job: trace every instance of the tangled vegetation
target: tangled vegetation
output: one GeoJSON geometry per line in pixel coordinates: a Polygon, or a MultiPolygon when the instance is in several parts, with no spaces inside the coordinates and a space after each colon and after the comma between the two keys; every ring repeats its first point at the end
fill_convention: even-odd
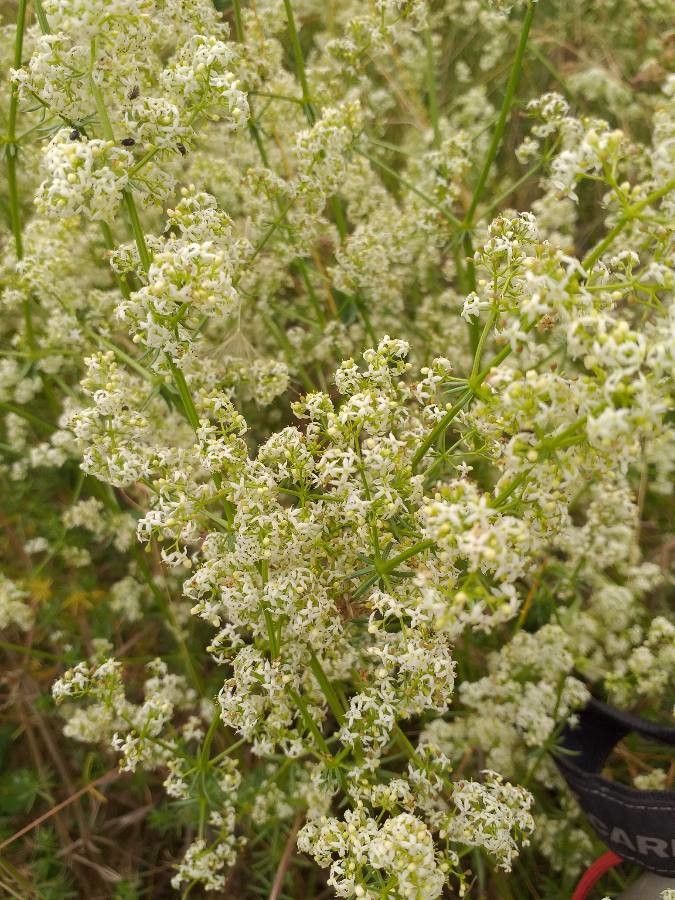
{"type": "MultiPolygon", "coordinates": [[[[2,714],[0,720],[0,894],[21,899],[219,897],[239,900],[456,897],[567,900],[582,869],[602,851],[549,753],[590,695],[664,721],[673,709],[675,632],[667,601],[673,573],[674,372],[675,46],[670,0],[17,0],[0,4],[4,174],[0,197],[0,369],[2,714]]],[[[654,748],[622,743],[611,760],[613,777],[640,787],[669,788],[675,768],[654,748]]]]}

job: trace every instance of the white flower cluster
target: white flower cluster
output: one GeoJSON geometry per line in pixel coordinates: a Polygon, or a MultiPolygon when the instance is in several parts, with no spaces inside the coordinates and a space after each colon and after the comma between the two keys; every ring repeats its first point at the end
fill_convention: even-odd
{"type": "Polygon", "coordinates": [[[453,790],[453,801],[459,813],[448,821],[440,835],[464,844],[482,846],[497,859],[499,867],[510,872],[512,861],[519,851],[519,846],[529,844],[528,836],[534,829],[534,821],[529,811],[532,801],[531,796],[523,788],[506,783],[498,773],[487,771],[485,784],[467,781],[456,781],[453,790]]]}
{"type": "Polygon", "coordinates": [[[168,97],[178,97],[181,107],[189,109],[192,118],[205,114],[212,120],[225,122],[228,127],[235,129],[245,124],[249,114],[249,108],[245,94],[239,89],[237,79],[230,69],[235,59],[235,48],[211,36],[197,35],[183,44],[162,74],[160,82],[168,97]]]}
{"type": "Polygon", "coordinates": [[[298,839],[298,848],[311,854],[321,866],[330,866],[329,883],[339,897],[378,898],[384,889],[403,900],[431,900],[440,896],[446,879],[443,864],[437,857],[432,836],[423,822],[412,814],[404,812],[386,819],[381,826],[362,809],[358,808],[352,812],[347,812],[343,823],[332,820],[322,825],[313,823],[306,825],[298,839]],[[370,889],[363,886],[369,882],[374,886],[370,889]]]}
{"type": "Polygon", "coordinates": [[[144,286],[121,301],[116,310],[117,317],[131,329],[133,340],[152,350],[160,351],[174,362],[180,362],[188,347],[194,345],[194,336],[205,318],[214,317],[223,322],[237,316],[240,300],[236,287],[249,248],[247,242],[233,239],[230,219],[217,208],[215,199],[207,194],[186,191],[176,208],[169,211],[168,226],[177,236],[156,240],[144,286]]]}
{"type": "Polygon", "coordinates": [[[0,629],[5,629],[13,625],[25,631],[33,625],[34,613],[30,606],[26,601],[29,596],[28,592],[23,590],[4,574],[0,573],[0,629]]]}
{"type": "Polygon", "coordinates": [[[36,204],[39,210],[51,216],[66,217],[85,215],[90,219],[112,222],[117,214],[124,189],[128,182],[128,174],[133,158],[125,148],[115,147],[112,141],[95,139],[87,140],[67,129],[61,129],[53,138],[44,154],[44,164],[48,177],[41,185],[36,196],[36,204]]]}

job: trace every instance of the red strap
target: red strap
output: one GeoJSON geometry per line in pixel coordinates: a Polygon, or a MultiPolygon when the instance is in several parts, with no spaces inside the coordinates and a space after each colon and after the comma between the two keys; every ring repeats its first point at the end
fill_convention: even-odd
{"type": "Polygon", "coordinates": [[[577,885],[573,894],[571,900],[586,900],[591,890],[594,886],[607,871],[623,862],[622,858],[612,851],[607,851],[593,863],[586,871],[577,885]]]}

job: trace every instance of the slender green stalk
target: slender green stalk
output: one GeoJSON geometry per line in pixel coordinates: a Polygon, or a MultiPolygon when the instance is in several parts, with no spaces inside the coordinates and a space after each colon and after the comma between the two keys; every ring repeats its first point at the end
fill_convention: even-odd
{"type": "MultiPolygon", "coordinates": [[[[110,251],[114,251],[115,247],[115,243],[111,228],[106,222],[100,221],[99,224],[106,248],[110,251]]],[[[130,300],[131,291],[125,275],[120,274],[113,269],[113,275],[124,298],[130,300]]]]}
{"type": "Polygon", "coordinates": [[[331,758],[331,753],[323,735],[314,720],[303,697],[291,688],[287,686],[286,690],[299,711],[307,729],[313,736],[319,748],[327,757],[331,758]]]}
{"type": "MultiPolygon", "coordinates": [[[[476,285],[472,231],[474,217],[484,191],[491,168],[499,151],[505,134],[506,126],[522,71],[524,57],[536,6],[536,0],[529,0],[528,5],[521,29],[520,37],[507,83],[502,104],[493,135],[474,190],[470,204],[463,223],[464,234],[463,241],[464,252],[467,259],[465,291],[475,291],[476,285]]],[[[469,325],[472,349],[476,350],[479,340],[478,322],[469,325]]]]}
{"type": "MultiPolygon", "coordinates": [[[[18,186],[17,167],[19,148],[16,138],[16,131],[18,111],[18,84],[13,80],[11,84],[5,155],[7,171],[8,196],[11,225],[17,259],[22,260],[24,253],[23,238],[18,186]]],[[[14,50],[14,68],[20,69],[22,64],[23,45],[26,21],[26,0],[19,0],[18,4],[14,50]]],[[[29,348],[34,349],[35,345],[32,318],[31,297],[26,297],[22,304],[26,337],[29,348]]]]}
{"type": "Polygon", "coordinates": [[[533,176],[536,172],[540,170],[550,157],[550,153],[542,157],[521,176],[493,199],[486,211],[487,217],[491,217],[506,199],[533,176]]]}
{"type": "MultiPolygon", "coordinates": [[[[9,209],[16,253],[18,260],[23,259],[23,248],[22,231],[18,195],[18,189],[16,169],[16,164],[18,148],[14,140],[14,135],[8,136],[5,151],[5,155],[7,167],[7,175],[9,202],[9,209]]],[[[15,121],[12,127],[15,128],[15,121]]]]}
{"type": "MultiPolygon", "coordinates": [[[[584,440],[587,417],[583,415],[558,434],[544,438],[531,449],[540,452],[550,453],[558,449],[572,446],[584,440]]],[[[533,467],[520,473],[506,485],[498,495],[492,498],[489,505],[495,509],[501,507],[513,494],[517,488],[528,482],[533,467]]]]}
{"type": "MultiPolygon", "coordinates": [[[[127,186],[123,191],[123,201],[143,269],[147,274],[151,263],[151,256],[146,243],[142,226],[132,191],[127,186]]],[[[107,140],[115,141],[114,134],[101,90],[90,71],[89,78],[90,88],[97,112],[102,130],[107,140]]],[[[91,56],[91,65],[93,70],[95,54],[95,45],[92,41],[91,56]]]]}
{"type": "Polygon", "coordinates": [[[167,624],[178,647],[179,653],[186,671],[195,688],[200,696],[204,696],[204,684],[195,666],[189,649],[182,635],[180,626],[177,621],[170,602],[157,585],[150,569],[142,553],[139,548],[134,554],[142,576],[159,605],[164,620],[167,624]]]}
{"type": "Polygon", "coordinates": [[[66,657],[31,647],[27,647],[23,645],[0,640],[0,649],[27,655],[39,659],[58,662],[65,662],[66,657]]]}
{"type": "Polygon", "coordinates": [[[395,570],[397,566],[414,556],[434,546],[436,542],[430,539],[426,539],[413,545],[387,561],[381,568],[381,572],[388,574],[395,570]]]}
{"type": "Polygon", "coordinates": [[[481,332],[474,352],[474,356],[471,373],[469,379],[470,386],[473,386],[474,382],[478,375],[480,370],[480,365],[486,341],[498,317],[498,308],[493,308],[488,319],[481,332]]]}
{"type": "Polygon", "coordinates": [[[446,413],[437,423],[432,430],[422,442],[413,456],[412,465],[412,469],[413,473],[417,471],[419,464],[431,447],[458,414],[474,397],[474,391],[469,389],[463,393],[459,399],[446,413]]]}
{"type": "Polygon", "coordinates": [[[236,40],[243,43],[244,37],[243,20],[242,13],[241,0],[233,0],[234,24],[236,40]]]}
{"type": "Polygon", "coordinates": [[[123,362],[139,375],[151,384],[155,386],[162,384],[162,379],[157,377],[150,371],[144,367],[135,359],[119,347],[116,344],[85,325],[83,329],[86,335],[96,342],[110,350],[123,362]]]}
{"type": "Polygon", "coordinates": [[[231,744],[223,751],[214,757],[211,761],[214,765],[218,764],[223,759],[238,749],[246,743],[246,739],[243,738],[236,741],[231,744]]]}
{"type": "Polygon", "coordinates": [[[460,219],[456,217],[433,199],[419,189],[398,172],[357,146],[356,151],[357,152],[376,166],[394,178],[401,184],[434,208],[438,210],[447,221],[457,226],[462,226],[460,219]]]}
{"type": "MultiPolygon", "coordinates": [[[[316,112],[312,103],[306,73],[304,57],[294,17],[291,0],[284,0],[284,5],[295,63],[296,73],[302,89],[302,104],[306,119],[311,128],[315,123],[317,118],[316,112]]],[[[341,201],[338,195],[330,199],[335,220],[341,239],[345,238],[347,234],[347,226],[341,201]]],[[[287,210],[283,210],[283,218],[285,218],[287,210]]],[[[366,320],[365,325],[367,331],[369,324],[366,320]]]]}
{"type": "Polygon", "coordinates": [[[465,220],[465,224],[467,228],[471,227],[476,209],[480,201],[489,175],[490,169],[499,151],[504,135],[507,121],[521,74],[524,56],[527,45],[529,35],[535,12],[536,2],[529,1],[521,29],[519,41],[507,84],[497,123],[472,198],[465,220]]]}
{"type": "Polygon", "coordinates": [[[414,747],[397,722],[393,727],[392,734],[396,742],[409,760],[415,764],[420,769],[424,768],[423,763],[414,747]]]}
{"type": "Polygon", "coordinates": [[[494,509],[498,509],[513,493],[519,486],[526,482],[531,470],[527,470],[520,473],[495,497],[491,500],[489,505],[494,509]]]}
{"type": "Polygon", "coordinates": [[[168,356],[167,358],[174,382],[180,396],[187,420],[195,431],[199,428],[199,417],[183,372],[168,356]]]}
{"type": "Polygon", "coordinates": [[[434,135],[434,146],[438,147],[440,143],[439,112],[438,96],[433,45],[433,40],[431,28],[427,26],[425,33],[426,67],[426,74],[428,101],[428,109],[434,135]]]}
{"type": "Polygon", "coordinates": [[[286,219],[287,214],[293,204],[293,198],[281,209],[280,214],[272,223],[259,242],[257,243],[248,259],[249,265],[256,258],[279,227],[286,219]]]}
{"type": "MultiPolygon", "coordinates": [[[[133,194],[129,188],[125,188],[123,192],[123,199],[134,239],[139,255],[140,262],[145,272],[149,271],[151,263],[151,256],[145,240],[145,237],[138,213],[133,194]]],[[[182,370],[167,356],[168,363],[176,389],[181,399],[182,407],[186,417],[193,430],[197,430],[199,426],[199,417],[188,385],[182,370]]]]}
{"type": "Polygon", "coordinates": [[[207,769],[210,762],[210,754],[212,742],[219,725],[221,724],[220,716],[216,713],[210,724],[209,728],[204,738],[200,751],[200,764],[203,769],[207,769]]]}
{"type": "MultiPolygon", "coordinates": [[[[412,468],[413,474],[417,469],[418,465],[431,447],[461,410],[479,394],[481,386],[492,370],[500,365],[514,350],[510,343],[504,345],[500,351],[493,356],[484,369],[476,375],[471,375],[467,382],[467,388],[456,403],[434,427],[430,433],[421,443],[412,460],[412,468]]],[[[528,333],[535,326],[537,319],[523,326],[524,333],[528,333]]],[[[491,328],[492,324],[488,320],[483,330],[483,335],[491,328]]]]}
{"type": "Polygon", "coordinates": [[[269,316],[263,315],[262,318],[267,328],[274,337],[281,348],[290,364],[296,367],[299,376],[305,389],[309,392],[314,391],[315,387],[305,368],[299,365],[297,361],[297,355],[295,350],[290,343],[286,335],[269,316]]]}
{"type": "Polygon", "coordinates": [[[42,0],[33,0],[35,12],[42,34],[50,34],[51,30],[42,4],[42,0]]]}
{"type": "Polygon", "coordinates": [[[307,120],[311,127],[316,122],[316,115],[312,104],[307,80],[303,54],[295,21],[293,11],[291,0],[284,0],[284,5],[288,27],[295,63],[296,73],[302,89],[303,107],[307,120]]]}
{"type": "Polygon", "coordinates": [[[131,179],[151,160],[159,153],[159,148],[154,147],[145,153],[128,171],[128,178],[131,179]]]}
{"type": "MultiPolygon", "coordinates": [[[[23,256],[23,245],[21,220],[19,204],[16,168],[18,149],[16,142],[16,129],[18,110],[18,84],[12,80],[10,95],[6,144],[5,152],[8,174],[8,184],[10,215],[17,257],[20,261],[23,256]]],[[[21,69],[26,16],[26,0],[18,0],[16,30],[14,49],[14,68],[21,69]]]]}
{"type": "MultiPolygon", "coordinates": [[[[133,194],[130,188],[126,187],[123,191],[123,200],[132,234],[135,242],[142,268],[147,275],[150,268],[152,258],[146,242],[145,236],[133,194]]],[[[199,428],[199,417],[183,372],[172,360],[168,358],[169,365],[175,386],[181,399],[183,410],[188,421],[195,431],[199,428]]],[[[100,88],[90,73],[89,80],[92,93],[103,132],[108,140],[114,140],[114,134],[100,88]]],[[[93,66],[95,47],[92,41],[91,57],[93,66]]],[[[104,239],[108,235],[104,229],[104,239]]]]}
{"type": "Polygon", "coordinates": [[[24,407],[7,401],[0,401],[0,410],[13,413],[31,423],[36,427],[49,432],[56,430],[56,424],[49,422],[34,414],[24,407]]]}
{"type": "Polygon", "coordinates": [[[582,267],[587,270],[593,267],[619,234],[648,206],[675,190],[675,177],[660,188],[654,191],[642,200],[628,207],[611,230],[582,260],[582,267]]]}
{"type": "Polygon", "coordinates": [[[107,140],[114,141],[115,139],[114,134],[100,87],[92,75],[95,59],[95,42],[92,40],[90,65],[91,67],[88,78],[90,90],[92,95],[103,134],[107,140]]]}
{"type": "Polygon", "coordinates": [[[339,724],[342,724],[344,717],[344,709],[330,681],[324,671],[316,655],[312,652],[310,658],[310,667],[327,701],[330,708],[339,724]]]}
{"type": "Polygon", "coordinates": [[[145,239],[145,237],[133,195],[129,189],[125,188],[123,195],[123,200],[142,266],[146,274],[149,270],[151,262],[151,257],[145,239]]]}
{"type": "MultiPolygon", "coordinates": [[[[491,370],[500,365],[511,353],[513,348],[510,344],[506,344],[490,361],[486,367],[477,377],[477,383],[481,385],[491,370]]],[[[524,331],[526,332],[530,331],[534,324],[525,326],[524,331]]]]}
{"type": "MultiPolygon", "coordinates": [[[[290,363],[298,368],[298,375],[305,389],[310,392],[314,390],[314,385],[305,368],[298,365],[295,352],[283,331],[269,318],[266,324],[290,363]]],[[[293,201],[285,205],[278,199],[279,216],[273,223],[254,250],[249,262],[253,260],[262,250],[279,226],[283,223],[288,223],[287,216],[293,201]]],[[[249,94],[249,104],[251,116],[248,125],[249,132],[253,138],[263,165],[269,167],[269,161],[260,130],[254,119],[253,106],[249,94]]],[[[313,291],[304,260],[300,258],[296,262],[300,270],[312,304],[317,313],[317,318],[321,327],[324,323],[324,316],[313,291]]],[[[244,38],[243,20],[240,0],[234,0],[233,4],[235,23],[235,33],[238,41],[243,42],[244,38]]]]}
{"type": "MultiPolygon", "coordinates": [[[[278,100],[302,106],[303,102],[302,98],[298,98],[286,95],[262,91],[250,91],[248,95],[250,97],[252,96],[261,97],[278,100]]],[[[249,100],[249,106],[250,104],[250,99],[249,100]]]]}
{"type": "Polygon", "coordinates": [[[265,622],[267,632],[270,655],[270,659],[274,659],[278,658],[280,650],[278,638],[275,630],[274,621],[268,606],[264,600],[260,600],[260,604],[265,622]]]}
{"type": "MultiPolygon", "coordinates": [[[[270,657],[273,660],[279,657],[280,651],[280,634],[276,628],[275,623],[268,605],[265,599],[261,595],[260,602],[260,606],[263,614],[268,638],[270,657]]],[[[259,567],[262,580],[263,586],[267,584],[269,576],[269,561],[264,559],[259,561],[259,567]]]]}

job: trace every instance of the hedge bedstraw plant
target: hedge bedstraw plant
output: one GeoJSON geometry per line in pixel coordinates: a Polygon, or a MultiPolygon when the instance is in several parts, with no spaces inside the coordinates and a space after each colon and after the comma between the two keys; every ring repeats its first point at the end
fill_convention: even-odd
{"type": "MultiPolygon", "coordinates": [[[[668,0],[250,0],[20,0],[3,4],[2,95],[5,173],[2,189],[0,428],[3,539],[0,590],[4,696],[0,726],[0,891],[19,898],[218,896],[237,898],[567,898],[578,874],[599,849],[548,753],[591,694],[659,718],[672,710],[675,628],[667,614],[674,548],[669,502],[675,464],[672,400],[674,349],[675,80],[668,0]]],[[[613,762],[615,776],[646,788],[672,785],[673,767],[650,749],[623,746],[613,762]]]]}

